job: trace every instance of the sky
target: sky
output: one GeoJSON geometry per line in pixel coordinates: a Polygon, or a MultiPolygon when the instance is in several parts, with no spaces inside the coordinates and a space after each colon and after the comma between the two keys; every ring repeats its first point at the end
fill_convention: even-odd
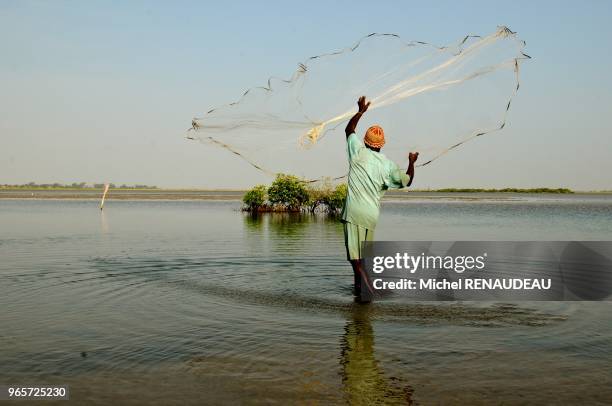
{"type": "Polygon", "coordinates": [[[406,38],[447,45],[469,33],[486,35],[500,25],[507,25],[527,41],[526,52],[534,58],[521,67],[522,88],[514,102],[506,129],[468,144],[416,173],[414,188],[465,187],[567,187],[578,190],[612,190],[612,79],[612,23],[612,1],[427,1],[338,1],[280,2],[128,1],[0,1],[0,183],[92,182],[136,183],[178,188],[243,188],[271,180],[223,150],[188,141],[184,137],[192,118],[218,105],[231,102],[247,88],[262,84],[270,75],[290,76],[298,63],[309,56],[351,45],[361,36],[374,32],[392,32],[406,38]]]}

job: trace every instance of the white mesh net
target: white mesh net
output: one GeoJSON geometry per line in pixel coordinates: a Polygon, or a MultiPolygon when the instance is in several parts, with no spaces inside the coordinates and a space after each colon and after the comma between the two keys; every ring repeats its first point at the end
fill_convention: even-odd
{"type": "Polygon", "coordinates": [[[371,101],[371,106],[360,122],[357,132],[360,137],[370,125],[377,124],[384,128],[387,142],[382,152],[403,166],[409,151],[420,151],[419,166],[427,165],[451,150],[479,136],[502,129],[505,125],[511,102],[519,87],[519,68],[521,62],[529,57],[523,52],[526,43],[506,27],[499,27],[493,34],[481,36],[468,35],[455,45],[438,47],[421,41],[405,42],[395,34],[372,34],[363,38],[350,48],[308,58],[289,79],[270,78],[265,86],[248,89],[237,102],[210,110],[201,117],[193,119],[187,138],[227,149],[261,171],[271,174],[290,173],[310,180],[341,178],[346,172],[344,126],[356,111],[356,100],[363,94],[371,101]]]}

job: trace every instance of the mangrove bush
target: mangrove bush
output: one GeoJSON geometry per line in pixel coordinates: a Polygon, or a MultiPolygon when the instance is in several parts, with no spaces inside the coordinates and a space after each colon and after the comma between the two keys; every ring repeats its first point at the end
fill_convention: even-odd
{"type": "Polygon", "coordinates": [[[243,198],[244,205],[243,210],[251,212],[290,212],[307,211],[311,212],[322,211],[332,214],[340,213],[346,199],[347,187],[344,183],[334,187],[327,183],[316,186],[311,186],[293,175],[279,174],[270,186],[258,185],[246,192],[243,198]]]}

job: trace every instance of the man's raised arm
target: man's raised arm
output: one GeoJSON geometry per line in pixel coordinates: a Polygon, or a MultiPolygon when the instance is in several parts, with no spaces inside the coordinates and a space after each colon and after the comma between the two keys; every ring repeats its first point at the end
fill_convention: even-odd
{"type": "Polygon", "coordinates": [[[347,139],[350,134],[354,133],[358,122],[361,117],[367,110],[370,105],[370,102],[366,102],[365,96],[361,96],[358,101],[358,111],[350,120],[347,125],[345,131],[347,139]]]}

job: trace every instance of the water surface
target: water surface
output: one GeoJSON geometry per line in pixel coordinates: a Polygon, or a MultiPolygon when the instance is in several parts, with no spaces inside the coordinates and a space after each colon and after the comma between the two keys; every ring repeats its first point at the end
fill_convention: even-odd
{"type": "MultiPolygon", "coordinates": [[[[318,215],[268,215],[253,217],[240,213],[237,201],[109,201],[103,213],[94,201],[66,200],[0,200],[0,383],[69,383],[73,400],[102,404],[119,400],[121,404],[215,403],[239,401],[249,403],[321,402],[326,403],[493,403],[605,403],[612,400],[612,313],[608,303],[421,303],[394,301],[364,305],[354,303],[350,294],[352,278],[343,247],[341,223],[318,215]]],[[[610,240],[612,236],[612,198],[599,196],[530,196],[518,198],[436,199],[395,199],[385,202],[376,235],[377,240],[610,240]]]]}

